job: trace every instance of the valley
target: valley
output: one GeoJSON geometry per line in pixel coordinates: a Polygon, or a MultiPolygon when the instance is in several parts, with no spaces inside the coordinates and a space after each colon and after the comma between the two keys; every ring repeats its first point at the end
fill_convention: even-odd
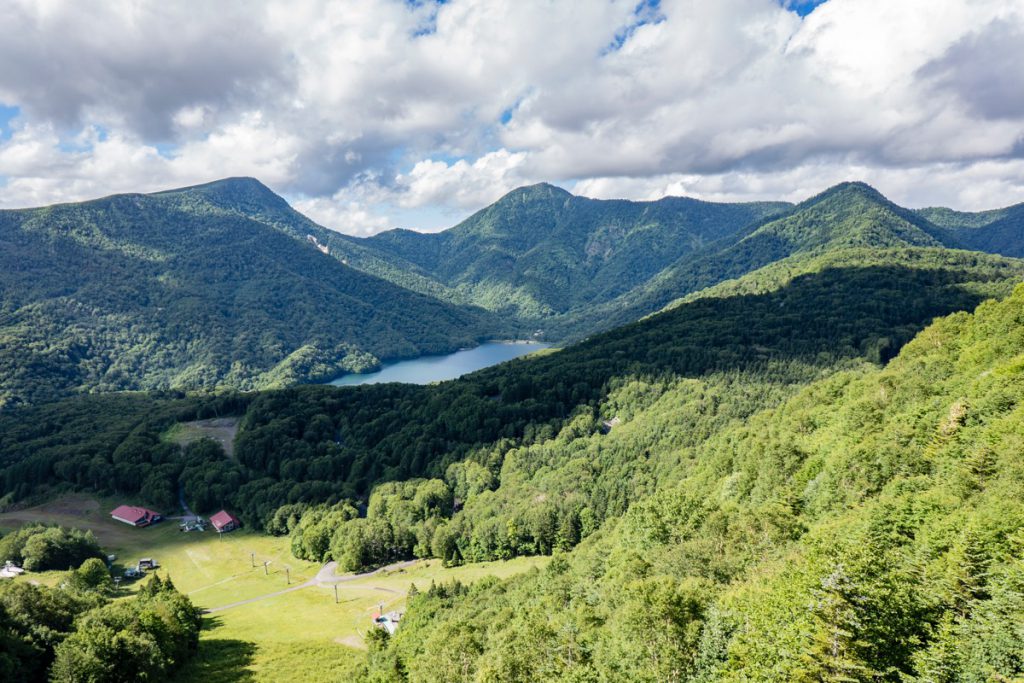
{"type": "Polygon", "coordinates": [[[1024,69],[1024,0],[602,0],[380,0],[368,2],[115,0],[111,2],[0,0],[0,618],[0,683],[1024,683],[1024,69]]]}
{"type": "MultiPolygon", "coordinates": [[[[344,378],[350,387],[319,383],[330,364],[303,365],[305,374],[281,374],[268,386],[221,384],[142,391],[96,391],[52,400],[15,402],[0,411],[0,524],[11,536],[39,521],[88,530],[118,558],[155,557],[179,593],[203,611],[196,649],[175,680],[445,680],[455,666],[462,680],[664,680],[684,671],[687,680],[799,679],[804,661],[824,661],[816,637],[847,617],[889,629],[861,631],[850,660],[891,680],[924,675],[948,647],[979,653],[941,665],[971,674],[1016,647],[1011,612],[1019,575],[1016,460],[1019,309],[1024,260],[950,246],[957,229],[894,205],[863,184],[844,184],[795,206],[767,205],[760,220],[703,244],[630,290],[537,316],[439,294],[434,304],[460,320],[563,331],[563,348],[545,352],[546,343],[482,344],[484,334],[449,356],[424,356],[344,378]],[[127,500],[167,512],[185,505],[204,516],[224,508],[242,519],[241,532],[180,532],[173,520],[138,530],[110,520],[103,512],[127,500]],[[371,628],[369,616],[382,607],[405,614],[393,635],[371,628]],[[991,647],[967,615],[977,614],[999,638],[991,647]],[[805,608],[814,600],[828,601],[838,613],[805,608]]],[[[312,226],[288,227],[293,211],[251,182],[206,185],[168,194],[176,201],[202,202],[216,215],[241,211],[262,230],[276,231],[331,272],[340,266],[330,234],[304,240],[312,226]]],[[[516,212],[575,202],[544,186],[512,195],[516,212]]],[[[23,576],[58,594],[78,575],[53,569],[23,576]]],[[[148,605],[149,589],[133,587],[113,603],[148,605]]],[[[523,216],[505,224],[500,201],[483,224],[511,231],[523,216]]],[[[957,215],[965,230],[981,230],[995,220],[957,215]]],[[[527,301],[503,288],[507,302],[527,301]]]]}

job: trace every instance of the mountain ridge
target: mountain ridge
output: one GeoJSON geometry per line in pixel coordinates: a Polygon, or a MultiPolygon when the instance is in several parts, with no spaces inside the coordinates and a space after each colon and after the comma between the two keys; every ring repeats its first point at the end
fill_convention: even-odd
{"type": "Polygon", "coordinates": [[[380,360],[449,351],[502,332],[502,325],[481,310],[448,304],[359,271],[326,256],[298,236],[272,227],[274,210],[287,214],[292,209],[255,180],[146,195],[117,195],[88,202],[0,212],[0,364],[0,403],[42,400],[80,390],[253,388],[295,383],[375,366],[380,360]],[[223,191],[255,193],[255,200],[237,211],[238,197],[217,197],[223,191]],[[264,210],[263,221],[246,216],[257,208],[264,210]]]}

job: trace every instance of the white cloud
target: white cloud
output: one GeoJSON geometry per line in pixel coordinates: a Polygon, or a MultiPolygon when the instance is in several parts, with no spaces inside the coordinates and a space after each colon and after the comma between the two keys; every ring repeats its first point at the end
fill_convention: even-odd
{"type": "Polygon", "coordinates": [[[595,195],[656,197],[661,193],[692,193],[711,198],[802,198],[834,181],[864,178],[897,200],[975,208],[1024,201],[1024,83],[1016,66],[1024,61],[1024,0],[828,0],[803,20],[776,0],[667,0],[636,15],[637,1],[454,0],[444,3],[237,0],[187,7],[147,0],[111,2],[0,0],[0,61],[18,67],[0,71],[0,101],[22,109],[9,140],[0,140],[0,206],[15,206],[196,183],[230,175],[255,175],[333,228],[364,233],[414,220],[478,208],[517,185],[548,180],[595,195]]]}

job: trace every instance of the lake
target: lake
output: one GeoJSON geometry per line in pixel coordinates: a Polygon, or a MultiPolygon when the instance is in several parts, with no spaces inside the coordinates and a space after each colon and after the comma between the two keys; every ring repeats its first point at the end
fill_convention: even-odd
{"type": "Polygon", "coordinates": [[[488,342],[471,349],[461,350],[447,355],[429,356],[386,364],[379,370],[371,373],[342,375],[328,383],[337,386],[346,386],[393,382],[424,384],[453,379],[468,373],[518,357],[542,349],[548,348],[552,345],[542,342],[488,342]]]}

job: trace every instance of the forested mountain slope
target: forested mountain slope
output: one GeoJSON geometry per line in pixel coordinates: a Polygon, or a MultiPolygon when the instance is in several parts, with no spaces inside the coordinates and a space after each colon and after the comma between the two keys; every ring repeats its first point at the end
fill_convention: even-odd
{"type": "Polygon", "coordinates": [[[154,504],[174,504],[179,480],[191,498],[233,505],[250,524],[261,525],[283,503],[325,501],[367,495],[377,481],[443,475],[449,465],[475,454],[487,461],[492,484],[508,444],[545,441],[578,411],[590,412],[623,377],[699,377],[714,372],[757,372],[763,381],[781,386],[799,385],[858,357],[883,363],[933,317],[972,308],[986,297],[1005,295],[1024,275],[1020,261],[971,253],[936,250],[907,261],[824,268],[752,291],[742,290],[686,303],[672,310],[595,337],[561,351],[496,366],[438,386],[382,385],[346,389],[309,385],[232,399],[211,414],[245,411],[234,460],[179,458],[160,443],[159,433],[173,422],[177,411],[187,420],[207,409],[187,405],[167,414],[158,404],[141,410],[133,421],[127,408],[118,408],[112,438],[79,434],[62,415],[104,411],[102,398],[17,411],[0,421],[3,489],[23,497],[65,487],[134,493],[144,486],[154,504]]]}
{"type": "Polygon", "coordinates": [[[520,188],[451,229],[432,235],[397,229],[365,239],[347,237],[331,238],[332,251],[354,266],[450,301],[476,304],[514,317],[522,331],[541,329],[550,340],[571,341],[627,323],[658,310],[674,300],[729,279],[737,278],[780,260],[805,255],[812,259],[830,251],[861,248],[921,247],[967,249],[1012,256],[1024,255],[1024,240],[1018,207],[980,214],[966,214],[943,209],[911,210],[898,206],[864,183],[842,183],[795,206],[781,203],[721,204],[671,197],[656,202],[600,201],[575,196],[547,184],[520,188]]]}
{"type": "Polygon", "coordinates": [[[577,524],[553,525],[552,540],[569,547],[573,534],[589,535],[575,550],[530,576],[471,587],[437,586],[413,598],[396,637],[375,642],[368,659],[368,680],[774,681],[1014,681],[1024,676],[1024,431],[1024,324],[1024,285],[1009,299],[940,320],[921,333],[885,368],[862,365],[815,382],[781,402],[752,376],[717,375],[685,380],[631,380],[611,395],[603,410],[623,417],[609,435],[589,434],[573,422],[554,441],[512,451],[505,458],[498,491],[471,493],[466,504],[502,509],[506,485],[541,507],[561,502],[578,512],[577,524]],[[628,511],[594,531],[591,522],[595,502],[642,472],[661,473],[660,485],[631,490],[628,511]]]}
{"type": "Polygon", "coordinates": [[[319,252],[314,245],[247,215],[269,205],[286,214],[291,208],[255,180],[236,179],[158,195],[123,195],[77,204],[0,212],[0,405],[48,400],[71,392],[140,389],[278,386],[375,365],[377,360],[451,350],[501,330],[483,310],[453,306],[352,269],[319,252]]]}
{"type": "Polygon", "coordinates": [[[617,326],[660,309],[676,299],[728,280],[739,278],[786,259],[791,272],[803,272],[801,263],[832,252],[836,266],[844,260],[839,254],[852,250],[870,251],[885,249],[890,256],[898,249],[939,248],[960,245],[941,241],[940,230],[913,212],[893,204],[872,188],[862,183],[843,183],[803,202],[778,217],[770,217],[700,251],[683,257],[644,284],[606,303],[594,306],[572,318],[566,317],[553,320],[550,325],[573,338],[596,326],[617,326]]]}
{"type": "MultiPolygon", "coordinates": [[[[985,304],[974,318],[960,312],[919,334],[935,317],[972,309],[988,297],[1005,297],[1024,275],[1020,260],[930,246],[931,234],[897,224],[904,237],[885,250],[851,242],[833,250],[798,252],[758,271],[727,281],[668,310],[546,355],[514,361],[435,386],[300,387],[213,397],[101,394],[0,414],[0,487],[3,506],[72,489],[128,496],[172,510],[180,489],[197,512],[231,507],[251,526],[290,536],[294,553],[309,560],[336,559],[346,569],[377,566],[402,557],[436,557],[451,563],[556,553],[548,570],[505,583],[435,587],[415,597],[394,641],[372,640],[366,675],[373,680],[820,680],[837,671],[850,680],[990,680],[990,674],[1019,675],[1021,583],[1018,540],[1024,520],[1016,454],[1024,440],[1016,420],[1024,290],[1004,303],[985,304]],[[243,417],[231,460],[209,440],[181,448],[163,436],[176,422],[227,414],[243,417]]],[[[771,229],[772,239],[789,239],[784,229],[771,229]]]]}
{"type": "Polygon", "coordinates": [[[919,214],[941,229],[947,240],[955,241],[965,248],[1018,257],[1024,256],[1024,203],[1004,208],[974,213],[957,211],[943,208],[929,208],[918,211],[919,214]]]}
{"type": "Polygon", "coordinates": [[[604,302],[636,287],[682,256],[735,233],[751,223],[788,208],[781,203],[720,204],[672,197],[652,202],[604,201],[578,197],[551,185],[541,184],[516,190],[451,229],[433,235],[400,230],[378,234],[365,243],[414,264],[457,293],[462,300],[530,319],[565,313],[596,302],[604,302]]]}

